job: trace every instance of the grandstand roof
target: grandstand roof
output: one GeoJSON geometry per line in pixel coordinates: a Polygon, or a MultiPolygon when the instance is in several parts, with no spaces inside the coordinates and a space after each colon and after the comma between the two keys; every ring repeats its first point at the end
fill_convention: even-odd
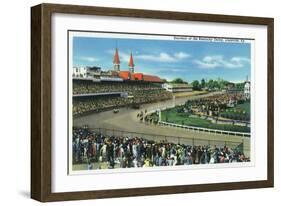
{"type": "Polygon", "coordinates": [[[143,80],[143,74],[141,73],[134,73],[133,76],[135,80],[143,80]]]}
{"type": "Polygon", "coordinates": [[[143,74],[143,79],[144,81],[153,82],[161,83],[164,81],[162,80],[157,76],[155,76],[143,74]]]}
{"type": "Polygon", "coordinates": [[[130,54],[129,67],[132,68],[134,67],[134,63],[132,53],[130,54]]]}
{"type": "Polygon", "coordinates": [[[164,81],[162,80],[157,76],[149,75],[148,75],[141,73],[134,73],[134,74],[129,71],[120,71],[119,73],[119,77],[123,79],[124,80],[132,80],[143,81],[150,82],[161,83],[164,81]]]}
{"type": "Polygon", "coordinates": [[[131,73],[128,71],[120,71],[119,73],[119,77],[123,79],[124,80],[130,80],[131,78],[131,73]]]}
{"type": "Polygon", "coordinates": [[[116,48],[113,62],[115,64],[120,64],[119,54],[118,53],[118,49],[116,48]]]}

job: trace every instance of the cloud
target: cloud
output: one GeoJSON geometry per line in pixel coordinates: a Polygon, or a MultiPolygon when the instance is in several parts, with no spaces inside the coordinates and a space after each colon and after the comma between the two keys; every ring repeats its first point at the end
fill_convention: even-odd
{"type": "Polygon", "coordinates": [[[229,59],[225,59],[222,55],[216,55],[212,56],[206,56],[201,60],[194,60],[194,63],[198,65],[200,67],[198,68],[208,69],[212,69],[220,67],[223,68],[235,69],[236,68],[243,68],[245,65],[250,63],[250,59],[249,58],[241,57],[233,57],[229,59]]]}
{"type": "Polygon", "coordinates": [[[140,55],[135,56],[136,59],[146,60],[147,61],[164,62],[174,62],[175,60],[176,59],[172,56],[164,52],[160,52],[162,53],[156,55],[152,54],[140,55]]]}
{"type": "Polygon", "coordinates": [[[161,52],[160,54],[155,55],[155,54],[137,55],[134,57],[137,59],[145,60],[147,61],[162,62],[166,62],[168,63],[173,62],[177,62],[190,57],[190,55],[186,53],[182,52],[175,53],[173,54],[169,54],[165,52],[161,52]]]}
{"type": "Polygon", "coordinates": [[[189,54],[182,52],[177,52],[179,53],[175,53],[174,56],[179,59],[183,59],[188,58],[191,56],[189,54]]]}
{"type": "Polygon", "coordinates": [[[129,62],[130,56],[130,54],[128,53],[124,53],[126,52],[119,51],[119,54],[120,60],[125,62],[129,62]]]}
{"type": "Polygon", "coordinates": [[[93,57],[81,56],[83,57],[79,57],[79,59],[84,61],[91,62],[95,62],[99,61],[97,58],[93,57]]]}
{"type": "MultiPolygon", "coordinates": [[[[156,62],[164,62],[168,63],[173,62],[177,62],[190,57],[190,55],[184,52],[178,52],[173,54],[169,54],[165,52],[162,52],[158,54],[141,54],[138,52],[134,52],[133,55],[134,59],[156,62]]],[[[127,53],[119,50],[119,56],[122,62],[123,61],[129,61],[130,55],[130,53],[127,53]]],[[[108,50],[108,53],[114,55],[115,51],[116,50],[108,50]]]]}

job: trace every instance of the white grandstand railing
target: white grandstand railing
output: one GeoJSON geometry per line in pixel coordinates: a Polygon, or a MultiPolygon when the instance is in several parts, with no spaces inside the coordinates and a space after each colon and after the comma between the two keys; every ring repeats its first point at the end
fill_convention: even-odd
{"type": "Polygon", "coordinates": [[[224,134],[237,136],[250,137],[251,134],[249,133],[238,132],[232,131],[219,130],[206,128],[201,127],[197,127],[185,125],[183,125],[172,123],[161,121],[159,121],[158,124],[181,128],[188,129],[200,132],[200,131],[218,134],[224,134]]]}
{"type": "Polygon", "coordinates": [[[102,92],[98,93],[91,93],[77,94],[73,94],[73,97],[84,97],[97,96],[112,95],[118,95],[122,96],[123,95],[128,96],[128,93],[126,92],[102,92]]]}

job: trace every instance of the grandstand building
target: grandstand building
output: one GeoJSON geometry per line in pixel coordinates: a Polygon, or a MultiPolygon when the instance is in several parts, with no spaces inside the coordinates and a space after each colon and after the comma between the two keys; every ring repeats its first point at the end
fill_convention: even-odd
{"type": "Polygon", "coordinates": [[[184,83],[166,83],[161,86],[168,91],[173,93],[180,92],[191,92],[192,90],[192,85],[191,85],[184,83]]]}
{"type": "Polygon", "coordinates": [[[130,54],[130,58],[128,62],[128,70],[121,70],[118,49],[116,49],[113,60],[113,69],[104,71],[96,67],[89,67],[81,68],[81,71],[77,70],[77,76],[73,74],[72,85],[72,103],[73,103],[72,107],[73,115],[81,115],[93,112],[97,112],[124,107],[130,107],[134,108],[138,107],[142,104],[164,101],[172,98],[172,93],[165,90],[162,86],[163,81],[157,76],[140,73],[135,73],[135,66],[132,53],[130,54]]]}
{"type": "Polygon", "coordinates": [[[72,75],[73,79],[91,79],[95,82],[106,81],[136,81],[143,82],[158,83],[162,84],[163,80],[157,76],[140,73],[135,73],[135,66],[132,52],[131,52],[127,70],[121,70],[120,65],[120,61],[118,49],[117,47],[113,58],[113,68],[112,70],[104,71],[99,67],[95,66],[89,67],[73,67],[73,73],[72,75]]]}

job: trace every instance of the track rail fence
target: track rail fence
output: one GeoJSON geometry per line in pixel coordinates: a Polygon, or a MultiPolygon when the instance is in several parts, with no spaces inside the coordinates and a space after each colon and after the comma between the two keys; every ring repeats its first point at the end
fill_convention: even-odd
{"type": "Polygon", "coordinates": [[[246,133],[240,132],[231,131],[219,130],[206,128],[190,126],[186,125],[183,125],[172,123],[162,121],[158,121],[159,125],[164,125],[174,127],[181,128],[194,131],[202,132],[206,132],[218,134],[230,135],[246,137],[250,137],[251,135],[250,133],[246,133]]]}

